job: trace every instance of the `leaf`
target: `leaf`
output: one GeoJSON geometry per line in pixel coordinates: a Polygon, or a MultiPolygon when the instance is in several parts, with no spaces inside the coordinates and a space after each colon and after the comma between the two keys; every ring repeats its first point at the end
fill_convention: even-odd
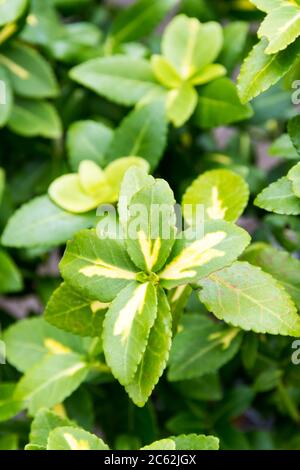
{"type": "Polygon", "coordinates": [[[63,277],[67,283],[76,290],[86,296],[92,299],[104,302],[111,302],[122,289],[136,280],[137,270],[128,255],[125,249],[124,241],[115,239],[99,239],[95,230],[85,230],[78,233],[72,241],[67,244],[67,248],[60,264],[60,269],[63,277]]]}
{"type": "Polygon", "coordinates": [[[98,301],[91,300],[81,295],[68,285],[63,283],[52,295],[47,305],[44,318],[52,325],[63,330],[82,336],[99,337],[101,334],[104,315],[110,304],[105,304],[98,301]]]}
{"type": "Polygon", "coordinates": [[[149,63],[142,59],[133,58],[128,56],[114,55],[116,56],[93,59],[87,62],[77,66],[71,70],[70,75],[73,80],[85,86],[98,94],[107,98],[119,104],[130,106],[135,104],[151,91],[159,89],[149,63]]]}
{"type": "Polygon", "coordinates": [[[182,205],[185,219],[191,226],[196,219],[197,205],[203,205],[206,217],[212,219],[223,219],[229,222],[235,222],[242,214],[247,205],[249,197],[249,189],[247,184],[241,176],[229,170],[223,169],[206,172],[198,177],[186,191],[183,197],[182,205]]]}
{"type": "Polygon", "coordinates": [[[167,102],[167,111],[168,117],[175,127],[180,127],[191,117],[194,112],[197,105],[198,99],[198,95],[193,86],[188,83],[183,83],[180,87],[173,90],[168,93],[167,102]]]}
{"type": "Polygon", "coordinates": [[[17,322],[7,329],[4,335],[4,339],[6,346],[6,350],[8,361],[21,372],[25,372],[33,367],[37,363],[44,359],[47,355],[51,354],[62,355],[74,352],[81,354],[84,352],[83,340],[78,337],[62,331],[50,325],[41,318],[32,318],[17,322]]]}
{"type": "Polygon", "coordinates": [[[149,34],[160,23],[171,8],[176,5],[176,0],[139,0],[122,11],[116,18],[113,24],[108,40],[109,49],[112,49],[119,44],[123,42],[129,42],[134,41],[149,34]]]}
{"type": "Polygon", "coordinates": [[[98,172],[101,176],[98,180],[98,191],[93,194],[86,192],[83,184],[80,178],[80,174],[68,174],[61,176],[52,182],[48,189],[48,193],[52,201],[61,208],[73,214],[83,214],[93,210],[105,202],[110,202],[114,200],[111,189],[107,182],[103,171],[92,161],[85,160],[81,162],[80,166],[85,163],[89,162],[94,169],[94,176],[98,177],[98,172]]]}
{"type": "Polygon", "coordinates": [[[248,248],[242,256],[242,260],[260,267],[266,272],[273,276],[285,289],[291,297],[299,311],[300,309],[300,261],[292,256],[287,252],[275,248],[265,243],[255,243],[248,248]]]}
{"type": "Polygon", "coordinates": [[[274,9],[278,8],[283,5],[284,0],[250,0],[252,4],[254,4],[256,7],[264,12],[268,13],[270,12],[274,9]]]}
{"type": "Polygon", "coordinates": [[[22,276],[18,268],[12,258],[4,251],[0,250],[0,293],[5,294],[17,292],[21,291],[23,288],[23,283],[22,276]]]}
{"type": "Polygon", "coordinates": [[[129,205],[129,210],[126,237],[126,245],[128,253],[136,266],[147,273],[156,272],[162,268],[169,256],[175,240],[176,232],[176,216],[174,208],[175,202],[173,193],[167,182],[163,180],[156,180],[155,183],[142,189],[133,196],[129,205]]]}
{"type": "Polygon", "coordinates": [[[128,169],[122,181],[119,198],[118,207],[119,218],[121,222],[126,225],[126,223],[128,216],[128,207],[132,200],[133,196],[145,187],[153,185],[155,183],[155,179],[151,176],[143,169],[136,166],[134,166],[128,169]]]}
{"type": "Polygon", "coordinates": [[[300,199],[296,197],[293,191],[292,183],[287,177],[283,177],[274,183],[273,183],[266,188],[258,195],[254,201],[255,205],[261,208],[278,214],[295,215],[300,215],[300,199]]]}
{"type": "Polygon", "coordinates": [[[126,156],[138,156],[143,158],[149,162],[152,170],[156,168],[163,154],[167,140],[167,121],[164,107],[161,102],[157,102],[144,106],[133,111],[123,120],[117,130],[115,131],[113,139],[106,156],[106,160],[109,162],[118,158],[126,156]]]}
{"type": "Polygon", "coordinates": [[[297,163],[296,165],[292,167],[288,173],[287,177],[288,179],[292,184],[292,189],[296,197],[297,196],[299,199],[300,195],[300,163],[297,163]]]}
{"type": "MultiPolygon", "coordinates": [[[[289,159],[294,160],[299,160],[299,155],[294,146],[289,135],[290,134],[282,134],[279,138],[274,141],[268,150],[269,155],[277,157],[289,159]]],[[[300,151],[300,147],[299,145],[299,149],[300,151]]]]}
{"type": "Polygon", "coordinates": [[[194,434],[190,434],[188,435],[184,435],[174,436],[173,435],[171,439],[175,442],[176,446],[176,450],[207,450],[214,451],[219,449],[219,439],[213,436],[198,435],[194,434]]]}
{"type": "Polygon", "coordinates": [[[251,330],[257,333],[265,333],[298,336],[300,333],[300,318],[297,312],[294,304],[282,286],[271,276],[263,271],[259,268],[244,262],[236,262],[230,267],[224,269],[216,273],[211,274],[208,278],[201,281],[202,290],[199,292],[200,299],[206,306],[208,310],[214,313],[218,318],[247,331],[251,330]]]}
{"type": "Polygon", "coordinates": [[[120,190],[121,184],[126,173],[131,167],[138,168],[142,170],[147,173],[150,169],[149,163],[143,158],[138,157],[134,156],[129,156],[127,157],[119,158],[113,161],[106,167],[104,172],[107,180],[111,188],[114,202],[118,199],[120,190]]]}
{"type": "Polygon", "coordinates": [[[0,204],[1,204],[4,191],[5,190],[6,178],[4,170],[0,167],[0,204]]]}
{"type": "Polygon", "coordinates": [[[108,446],[103,442],[103,440],[92,434],[82,429],[74,427],[58,427],[50,432],[47,446],[47,450],[77,450],[75,451],[84,450],[109,450],[108,446]]]}
{"type": "Polygon", "coordinates": [[[0,422],[9,420],[18,414],[23,408],[23,401],[15,400],[13,396],[16,385],[15,383],[1,383],[0,386],[0,422]]]}
{"type": "Polygon", "coordinates": [[[95,226],[96,218],[95,214],[91,213],[80,215],[71,214],[61,209],[51,202],[47,196],[42,196],[33,199],[16,211],[9,221],[4,231],[2,238],[3,245],[13,247],[54,246],[62,244],[73,237],[75,233],[84,228],[95,226]]]}
{"type": "Polygon", "coordinates": [[[247,103],[260,94],[267,90],[273,85],[277,83],[293,66],[297,61],[299,57],[300,51],[299,47],[300,41],[297,41],[285,50],[273,55],[268,55],[264,52],[268,44],[266,39],[262,39],[252,50],[244,62],[238,79],[238,89],[240,98],[242,103],[247,103]]]}
{"type": "Polygon", "coordinates": [[[158,295],[157,316],[154,324],[150,332],[147,347],[133,380],[130,384],[126,386],[126,391],[136,405],[141,407],[145,405],[155,386],[158,382],[166,366],[169,355],[172,337],[172,318],[169,303],[163,290],[159,288],[158,295]]]}
{"type": "Polygon", "coordinates": [[[182,79],[188,79],[201,69],[215,61],[220,52],[223,42],[222,28],[217,22],[210,22],[203,24],[199,22],[196,18],[190,18],[184,15],[177,15],[170,23],[167,27],[163,36],[162,43],[162,50],[163,54],[166,58],[177,70],[182,79]]]}
{"type": "Polygon", "coordinates": [[[93,161],[103,168],[105,157],[104,156],[108,149],[113,137],[113,131],[108,127],[101,123],[90,120],[80,121],[74,123],[69,127],[67,135],[67,146],[70,165],[73,171],[77,171],[80,163],[83,160],[89,160],[93,161]]]}
{"type": "Polygon", "coordinates": [[[15,391],[14,398],[18,400],[23,400],[26,404],[31,415],[35,415],[41,408],[46,407],[50,408],[55,405],[61,402],[80,386],[86,377],[88,372],[88,366],[79,354],[71,353],[47,356],[41,361],[27,371],[18,384],[15,391]]]}
{"type": "Polygon", "coordinates": [[[224,36],[224,42],[222,50],[220,55],[219,60],[225,66],[229,73],[233,71],[235,67],[243,58],[244,51],[246,47],[249,30],[249,24],[245,21],[234,21],[225,26],[223,30],[224,36]]]}
{"type": "Polygon", "coordinates": [[[187,314],[183,316],[172,346],[169,361],[169,372],[168,377],[170,381],[177,381],[190,379],[200,377],[208,373],[215,372],[232,359],[239,349],[241,342],[241,336],[238,329],[231,328],[225,325],[215,323],[210,319],[204,316],[197,314],[187,314]]]}
{"type": "Polygon", "coordinates": [[[274,54],[284,49],[296,40],[300,34],[300,10],[299,6],[291,3],[291,2],[283,3],[280,7],[272,9],[265,18],[258,31],[258,38],[266,37],[268,39],[269,43],[265,51],[268,54],[274,54]]]}
{"type": "Polygon", "coordinates": [[[33,421],[31,425],[30,436],[30,441],[24,450],[46,450],[49,435],[52,430],[66,426],[71,426],[72,422],[68,419],[60,416],[52,411],[45,409],[41,409],[35,416],[33,421]]]}
{"type": "Polygon", "coordinates": [[[0,65],[0,127],[3,127],[7,122],[11,113],[12,108],[13,104],[13,98],[11,84],[8,74],[4,67],[0,65]]]}
{"type": "Polygon", "coordinates": [[[59,116],[55,108],[50,103],[42,101],[35,101],[18,98],[13,105],[11,114],[8,121],[8,127],[14,132],[26,137],[32,137],[39,136],[51,139],[58,139],[62,134],[62,124],[59,116]]]}
{"type": "Polygon", "coordinates": [[[157,451],[158,450],[176,450],[176,446],[175,442],[171,439],[169,438],[165,438],[167,439],[162,439],[158,441],[156,441],[151,444],[140,449],[145,451],[153,450],[157,451]]]}
{"type": "Polygon", "coordinates": [[[295,150],[297,151],[298,158],[299,160],[300,154],[300,140],[299,136],[300,124],[300,117],[298,116],[294,116],[288,123],[288,133],[295,150]]]}
{"type": "Polygon", "coordinates": [[[195,112],[195,123],[203,128],[209,128],[216,127],[247,119],[249,119],[253,114],[252,108],[248,105],[242,104],[238,96],[237,89],[234,83],[229,78],[219,78],[200,89],[198,93],[199,94],[198,105],[195,112]]]}
{"type": "Polygon", "coordinates": [[[16,20],[25,13],[26,8],[28,4],[27,0],[3,0],[0,5],[0,26],[1,26],[14,21],[16,20]]]}
{"type": "Polygon", "coordinates": [[[105,317],[103,333],[103,347],[107,364],[111,369],[113,374],[119,381],[123,385],[127,385],[132,382],[147,346],[150,331],[154,324],[157,314],[157,299],[156,290],[150,281],[142,284],[136,283],[123,289],[112,303],[105,317]]]}
{"type": "Polygon", "coordinates": [[[249,243],[250,239],[248,233],[232,224],[221,220],[219,221],[207,221],[203,227],[203,223],[195,230],[190,228],[184,232],[182,237],[175,242],[171,255],[166,265],[158,275],[163,287],[169,289],[183,284],[192,283],[230,264],[237,259],[249,243]]]}
{"type": "Polygon", "coordinates": [[[181,84],[181,78],[175,68],[164,56],[154,54],[151,58],[151,63],[153,71],[158,81],[163,85],[168,88],[178,88],[181,84]]]}
{"type": "Polygon", "coordinates": [[[0,64],[6,67],[12,82],[12,86],[15,92],[20,96],[28,98],[50,98],[56,96],[58,93],[58,86],[53,71],[48,63],[38,52],[31,48],[20,43],[14,42],[7,46],[1,51],[0,58],[0,64]]]}

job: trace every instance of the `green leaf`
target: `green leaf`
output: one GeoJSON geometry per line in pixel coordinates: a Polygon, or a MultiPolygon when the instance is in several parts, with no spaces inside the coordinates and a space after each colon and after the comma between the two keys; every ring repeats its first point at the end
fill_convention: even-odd
{"type": "Polygon", "coordinates": [[[282,285],[291,297],[299,311],[300,309],[300,261],[292,256],[287,252],[275,248],[264,243],[255,243],[248,248],[242,256],[242,259],[262,268],[262,270],[272,275],[282,285]]]}
{"type": "Polygon", "coordinates": [[[84,350],[83,340],[78,337],[62,331],[52,326],[41,318],[33,318],[20,321],[7,329],[4,335],[4,339],[6,346],[6,352],[9,363],[22,372],[29,370],[37,363],[44,359],[47,355],[52,354],[60,355],[74,352],[83,354],[84,350]]]}
{"type": "Polygon", "coordinates": [[[109,450],[108,446],[103,442],[103,440],[92,434],[82,429],[77,428],[73,427],[59,427],[50,432],[47,446],[47,450],[90,450],[109,450]]]}
{"type": "Polygon", "coordinates": [[[122,289],[136,280],[137,270],[126,252],[124,242],[116,239],[99,239],[95,230],[85,230],[78,233],[73,240],[69,242],[63,258],[60,264],[60,269],[63,277],[72,287],[91,299],[99,300],[103,302],[111,302],[122,289]]]}
{"type": "Polygon", "coordinates": [[[0,91],[0,127],[3,127],[7,122],[11,113],[12,108],[13,104],[13,98],[11,84],[8,74],[4,67],[0,65],[0,82],[1,86],[0,91]]]}
{"type": "Polygon", "coordinates": [[[12,86],[15,92],[22,97],[33,98],[48,98],[56,96],[58,93],[58,88],[56,80],[52,70],[48,63],[38,52],[31,48],[20,43],[13,43],[2,50],[0,54],[0,64],[6,67],[12,82],[12,86]]]}
{"type": "Polygon", "coordinates": [[[6,246],[16,247],[53,246],[63,244],[74,236],[75,233],[84,228],[91,227],[96,224],[96,218],[95,214],[91,213],[80,215],[71,214],[61,209],[51,202],[47,196],[42,196],[34,199],[17,210],[10,219],[4,231],[2,238],[2,243],[6,246]]]}
{"type": "Polygon", "coordinates": [[[251,330],[258,333],[265,333],[286,335],[293,336],[299,336],[300,332],[300,316],[298,315],[294,304],[284,289],[274,278],[257,267],[244,262],[236,262],[230,267],[224,269],[216,273],[211,274],[208,278],[201,281],[202,289],[199,294],[201,301],[205,304],[209,311],[213,312],[218,318],[247,331],[251,330]]]}
{"type": "MultiPolygon", "coordinates": [[[[268,150],[269,155],[282,158],[294,160],[299,160],[300,157],[294,146],[290,136],[288,135],[290,134],[284,134],[274,141],[268,150]]],[[[299,147],[299,152],[300,150],[300,145],[299,147]]]]}
{"type": "Polygon", "coordinates": [[[0,26],[1,26],[14,21],[16,20],[25,13],[25,10],[28,4],[27,0],[2,0],[0,6],[0,26]]]}
{"type": "Polygon", "coordinates": [[[252,108],[248,105],[242,104],[238,96],[236,85],[229,78],[220,78],[205,86],[199,90],[199,96],[198,105],[195,114],[195,123],[203,128],[209,128],[216,127],[247,119],[249,119],[253,114],[252,108]]]}
{"type": "Polygon", "coordinates": [[[171,8],[176,5],[176,0],[138,0],[128,7],[118,15],[113,24],[108,41],[109,48],[112,49],[117,45],[123,42],[129,42],[134,41],[149,34],[160,23],[171,8]]]}
{"type": "Polygon", "coordinates": [[[41,361],[27,371],[18,384],[15,391],[14,398],[18,400],[23,400],[26,404],[31,415],[35,415],[42,407],[51,407],[62,402],[66,398],[85,380],[88,372],[88,367],[82,357],[74,353],[65,353],[67,354],[51,355],[47,356],[41,361]]]}
{"type": "Polygon", "coordinates": [[[234,21],[225,26],[223,30],[224,34],[224,41],[223,48],[219,60],[226,68],[229,72],[233,71],[238,62],[242,60],[245,48],[247,44],[247,40],[249,31],[249,24],[245,21],[234,21]]]}
{"type": "Polygon", "coordinates": [[[256,7],[264,12],[268,13],[277,8],[281,6],[285,0],[250,0],[252,4],[254,4],[256,7]]]}
{"type": "Polygon", "coordinates": [[[295,116],[295,117],[288,121],[288,133],[295,150],[296,150],[298,155],[298,160],[300,157],[300,140],[299,136],[300,124],[300,118],[299,116],[295,116]]]}
{"type": "Polygon", "coordinates": [[[126,173],[131,167],[138,168],[142,170],[147,173],[150,169],[149,163],[143,158],[138,157],[134,156],[129,156],[127,157],[119,158],[111,162],[104,170],[105,176],[112,191],[113,199],[114,203],[118,199],[120,190],[121,184],[126,173]]]}
{"type": "Polygon", "coordinates": [[[198,100],[198,96],[196,91],[193,86],[188,83],[183,83],[180,87],[173,90],[168,93],[167,100],[167,111],[168,117],[175,127],[180,127],[191,117],[194,112],[197,105],[198,100]]]}
{"type": "Polygon", "coordinates": [[[155,169],[164,152],[167,140],[167,123],[164,105],[160,102],[156,102],[149,105],[144,106],[133,111],[123,120],[117,130],[115,131],[113,139],[106,156],[108,162],[115,159],[126,156],[138,156],[143,158],[149,162],[152,170],[155,169]]]}
{"type": "Polygon", "coordinates": [[[300,163],[298,163],[293,167],[292,167],[288,173],[287,177],[290,182],[291,180],[292,185],[292,189],[295,195],[299,198],[300,196],[300,163]]]}
{"type": "Polygon", "coordinates": [[[163,180],[156,180],[154,184],[142,189],[133,196],[129,205],[128,222],[127,224],[126,243],[127,250],[135,265],[147,273],[156,272],[162,268],[169,256],[175,240],[176,232],[176,216],[174,208],[175,202],[174,195],[167,182],[163,180]]]}
{"type": "Polygon", "coordinates": [[[232,359],[239,349],[241,342],[241,336],[238,329],[215,323],[207,317],[199,314],[186,314],[183,317],[172,345],[169,363],[170,367],[168,376],[170,381],[177,381],[190,379],[200,377],[208,373],[215,372],[232,359]]]}
{"type": "Polygon", "coordinates": [[[198,435],[194,434],[190,434],[187,435],[172,436],[171,439],[175,442],[176,446],[176,450],[210,450],[210,451],[219,449],[219,439],[213,436],[198,435]]]}
{"type": "Polygon", "coordinates": [[[155,75],[158,81],[163,85],[168,88],[176,88],[180,86],[181,82],[181,78],[177,72],[175,68],[164,56],[160,55],[153,55],[151,58],[151,64],[155,75]]]}
{"type": "Polygon", "coordinates": [[[154,324],[157,314],[157,297],[155,287],[149,282],[142,284],[136,283],[127,287],[121,291],[111,305],[105,317],[103,335],[103,345],[106,361],[114,376],[119,380],[122,385],[128,385],[132,382],[147,346],[150,331],[154,324]]]}
{"type": "Polygon", "coordinates": [[[104,157],[111,143],[113,136],[113,131],[108,127],[101,123],[90,120],[85,121],[79,121],[74,123],[69,127],[67,135],[67,146],[70,165],[73,171],[77,171],[80,163],[83,160],[89,160],[93,161],[103,168],[105,160],[104,157]]]}
{"type": "Polygon", "coordinates": [[[166,438],[158,441],[156,441],[151,444],[140,449],[141,450],[146,450],[148,451],[153,450],[157,451],[158,450],[176,450],[176,446],[175,442],[171,439],[170,438],[166,438]]]}
{"type": "Polygon", "coordinates": [[[5,294],[12,293],[21,291],[23,288],[23,283],[22,276],[18,268],[12,258],[8,254],[1,250],[0,251],[0,294],[5,294]]]}
{"type": "Polygon", "coordinates": [[[16,385],[15,383],[1,383],[0,386],[0,422],[9,420],[18,414],[23,408],[23,401],[15,400],[13,397],[16,385]]]}
{"type": "Polygon", "coordinates": [[[188,223],[192,226],[196,219],[197,205],[203,204],[206,217],[212,219],[223,219],[229,222],[235,222],[242,214],[247,205],[249,197],[249,189],[247,184],[241,176],[229,170],[223,169],[206,172],[198,177],[186,191],[182,201],[184,216],[188,223]]]}
{"type": "Polygon", "coordinates": [[[266,37],[268,39],[269,43],[265,51],[268,54],[274,54],[284,49],[296,40],[300,34],[300,10],[299,5],[292,4],[290,1],[282,4],[280,7],[272,9],[268,14],[262,23],[258,31],[258,38],[266,37]]]}
{"type": "Polygon", "coordinates": [[[134,166],[128,169],[123,179],[121,186],[118,207],[119,217],[121,222],[126,226],[126,222],[128,217],[128,207],[131,202],[134,195],[144,188],[152,185],[155,183],[155,179],[151,176],[143,169],[136,166],[134,166]]]}
{"type": "Polygon", "coordinates": [[[80,167],[85,164],[89,164],[89,167],[92,168],[91,174],[95,177],[95,182],[99,188],[98,191],[93,194],[87,193],[79,174],[68,174],[61,176],[52,182],[48,189],[48,193],[52,201],[58,206],[65,210],[74,214],[81,214],[86,213],[95,209],[103,203],[113,201],[111,189],[107,182],[103,171],[92,161],[86,160],[81,162],[80,167]]]}
{"type": "Polygon", "coordinates": [[[62,134],[62,124],[59,116],[53,105],[44,101],[37,101],[18,98],[13,105],[11,114],[8,121],[8,127],[14,132],[26,137],[32,137],[39,136],[51,139],[58,139],[62,134]]]}
{"type": "Polygon", "coordinates": [[[126,386],[126,391],[136,405],[141,407],[145,405],[155,386],[158,382],[166,366],[171,345],[172,335],[172,317],[169,304],[166,296],[163,290],[159,288],[158,295],[157,316],[154,324],[150,332],[146,350],[139,365],[136,373],[131,383],[126,386]]]}
{"type": "Polygon", "coordinates": [[[221,221],[208,221],[200,226],[197,230],[189,229],[184,232],[182,237],[176,241],[167,264],[158,275],[161,281],[161,285],[168,289],[184,284],[193,283],[202,278],[230,264],[237,259],[249,243],[250,238],[247,232],[240,228],[230,223],[221,221]],[[201,228],[201,234],[196,233],[201,228]]]}
{"type": "Polygon", "coordinates": [[[24,450],[46,450],[49,434],[53,430],[65,426],[71,426],[71,421],[58,415],[52,411],[45,409],[41,409],[36,415],[31,425],[30,435],[30,439],[29,443],[24,450]]]}
{"type": "Polygon", "coordinates": [[[79,294],[67,284],[63,283],[53,294],[48,302],[45,314],[45,319],[54,326],[63,330],[82,336],[99,337],[101,334],[104,315],[110,305],[91,300],[79,294]]]}
{"type": "Polygon", "coordinates": [[[222,28],[217,22],[211,22],[203,24],[199,22],[196,18],[190,18],[184,15],[177,15],[171,22],[166,29],[162,41],[162,50],[163,54],[168,60],[175,67],[182,79],[189,79],[201,69],[215,61],[221,50],[223,42],[222,28]]]}
{"type": "Polygon", "coordinates": [[[300,215],[300,199],[295,196],[293,189],[292,183],[287,177],[283,177],[274,183],[273,183],[266,188],[258,195],[254,201],[254,204],[259,207],[268,211],[278,213],[276,214],[296,215],[300,215]]]}
{"type": "Polygon", "coordinates": [[[265,50],[268,43],[266,39],[262,39],[252,50],[244,62],[238,79],[238,85],[239,95],[242,103],[246,103],[265,91],[278,82],[293,66],[297,62],[300,53],[299,40],[292,44],[285,50],[273,55],[266,55],[265,50]]]}
{"type": "Polygon", "coordinates": [[[1,205],[3,194],[5,189],[6,179],[4,170],[0,167],[0,203],[1,205]]]}
{"type": "Polygon", "coordinates": [[[150,92],[159,89],[149,63],[142,59],[133,58],[128,56],[115,55],[111,57],[93,59],[76,67],[71,70],[70,75],[72,79],[99,94],[119,104],[130,106],[135,104],[150,92]]]}
{"type": "Polygon", "coordinates": [[[6,433],[8,434],[1,435],[0,438],[0,450],[3,450],[8,451],[12,450],[14,451],[19,450],[19,442],[18,435],[14,433],[6,433]]]}

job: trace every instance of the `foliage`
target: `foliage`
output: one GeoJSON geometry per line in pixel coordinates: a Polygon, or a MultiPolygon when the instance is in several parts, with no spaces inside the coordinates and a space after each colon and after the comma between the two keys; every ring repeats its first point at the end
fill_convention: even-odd
{"type": "Polygon", "coordinates": [[[299,449],[300,376],[298,371],[300,326],[300,222],[300,119],[297,114],[300,62],[300,2],[292,0],[135,0],[129,3],[88,0],[3,0],[0,4],[0,296],[0,449],[55,450],[206,450],[229,449],[299,449]],[[147,210],[137,215],[139,206],[147,210]]]}

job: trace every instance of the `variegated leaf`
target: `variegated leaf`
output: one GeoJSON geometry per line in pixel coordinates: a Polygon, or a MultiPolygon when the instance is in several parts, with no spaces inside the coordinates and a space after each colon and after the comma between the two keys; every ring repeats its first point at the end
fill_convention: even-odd
{"type": "Polygon", "coordinates": [[[169,351],[171,346],[172,330],[172,317],[168,300],[162,288],[157,293],[158,297],[157,316],[154,324],[151,330],[146,349],[133,380],[125,389],[133,401],[138,406],[144,406],[147,401],[164,370],[169,356],[169,351]]]}
{"type": "Polygon", "coordinates": [[[66,251],[60,265],[61,272],[64,279],[74,288],[90,298],[104,302],[111,302],[123,288],[136,280],[137,270],[130,259],[126,251],[122,240],[110,239],[99,239],[95,230],[85,230],[78,233],[72,241],[68,243],[66,251]]]}
{"type": "Polygon", "coordinates": [[[113,302],[106,315],[103,332],[103,346],[107,363],[111,369],[113,374],[123,385],[127,385],[131,383],[144,354],[151,329],[155,321],[157,314],[157,297],[155,288],[150,282],[141,284],[139,282],[129,286],[122,290],[113,302]]]}
{"type": "Polygon", "coordinates": [[[197,206],[203,205],[206,218],[213,219],[223,219],[234,223],[242,214],[247,204],[249,197],[249,189],[247,184],[241,176],[231,171],[224,169],[207,171],[198,177],[187,190],[183,197],[182,205],[183,205],[184,216],[188,223],[192,225],[195,223],[197,206]]]}
{"type": "Polygon", "coordinates": [[[155,183],[141,190],[133,196],[129,205],[129,215],[127,227],[127,236],[126,243],[128,252],[134,263],[142,270],[149,273],[152,271],[157,272],[165,263],[169,255],[175,240],[176,230],[175,226],[176,220],[174,207],[175,203],[174,195],[167,182],[160,180],[156,180],[155,183]]]}
{"type": "Polygon", "coordinates": [[[230,264],[236,260],[250,242],[250,237],[247,232],[233,224],[223,221],[208,221],[203,226],[203,233],[198,235],[196,230],[192,229],[185,231],[182,238],[177,240],[173,248],[170,258],[162,271],[158,274],[160,278],[162,287],[169,289],[182,284],[192,283],[230,264]]]}

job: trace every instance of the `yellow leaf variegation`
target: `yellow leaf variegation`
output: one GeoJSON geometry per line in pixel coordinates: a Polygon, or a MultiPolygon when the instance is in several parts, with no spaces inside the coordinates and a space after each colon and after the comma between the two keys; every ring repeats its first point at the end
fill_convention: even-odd
{"type": "Polygon", "coordinates": [[[186,191],[182,201],[184,216],[189,224],[194,225],[196,220],[197,208],[202,204],[205,218],[212,219],[223,219],[234,223],[242,214],[247,204],[249,197],[249,189],[247,184],[241,176],[229,170],[223,169],[206,172],[199,176],[186,191]]]}
{"type": "Polygon", "coordinates": [[[104,322],[103,339],[103,343],[106,360],[114,375],[123,385],[128,385],[133,379],[146,348],[149,335],[156,318],[157,312],[157,296],[155,287],[149,282],[142,284],[136,283],[122,290],[111,305],[108,311],[104,322]]]}
{"type": "Polygon", "coordinates": [[[249,243],[250,239],[249,235],[242,229],[224,221],[212,221],[204,224],[203,232],[202,236],[198,235],[193,229],[188,229],[184,234],[183,238],[176,241],[169,259],[162,271],[158,274],[163,286],[169,289],[181,284],[192,283],[214,271],[229,264],[236,259],[244,250],[249,243]]]}

